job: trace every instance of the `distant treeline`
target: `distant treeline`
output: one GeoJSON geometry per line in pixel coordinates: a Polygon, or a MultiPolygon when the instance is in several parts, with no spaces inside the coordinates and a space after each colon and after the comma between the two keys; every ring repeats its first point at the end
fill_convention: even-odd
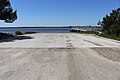
{"type": "Polygon", "coordinates": [[[102,28],[102,26],[94,26],[88,25],[90,26],[68,26],[71,28],[102,28]]]}

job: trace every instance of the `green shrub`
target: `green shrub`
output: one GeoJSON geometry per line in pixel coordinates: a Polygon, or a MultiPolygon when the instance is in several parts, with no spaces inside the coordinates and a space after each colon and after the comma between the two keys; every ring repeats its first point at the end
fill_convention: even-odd
{"type": "Polygon", "coordinates": [[[16,35],[22,35],[24,34],[20,31],[16,31],[15,34],[16,35]]]}
{"type": "Polygon", "coordinates": [[[0,39],[4,39],[13,38],[15,37],[11,34],[5,33],[0,33],[0,39]]]}
{"type": "Polygon", "coordinates": [[[33,34],[38,32],[26,32],[23,34],[33,34]]]}
{"type": "Polygon", "coordinates": [[[96,31],[81,31],[78,33],[85,34],[96,34],[96,31]]]}

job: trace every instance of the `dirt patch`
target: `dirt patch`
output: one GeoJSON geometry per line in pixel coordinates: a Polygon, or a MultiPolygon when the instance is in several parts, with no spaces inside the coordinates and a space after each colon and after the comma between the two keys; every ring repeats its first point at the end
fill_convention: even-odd
{"type": "Polygon", "coordinates": [[[97,51],[95,52],[99,54],[99,55],[104,57],[110,60],[116,61],[120,62],[120,49],[118,48],[90,48],[95,51],[97,51]]]}

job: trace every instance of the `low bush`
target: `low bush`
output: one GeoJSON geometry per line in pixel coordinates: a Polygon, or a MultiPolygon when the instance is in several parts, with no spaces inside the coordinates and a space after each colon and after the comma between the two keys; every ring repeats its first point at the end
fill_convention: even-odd
{"type": "Polygon", "coordinates": [[[81,31],[78,33],[85,34],[96,34],[96,31],[81,31]]]}
{"type": "Polygon", "coordinates": [[[120,40],[120,25],[116,24],[112,25],[108,30],[103,31],[101,35],[100,36],[113,39],[118,40],[120,40]]]}
{"type": "Polygon", "coordinates": [[[33,34],[38,32],[26,32],[23,34],[33,34]]]}
{"type": "Polygon", "coordinates": [[[16,35],[22,35],[24,34],[20,31],[16,31],[15,34],[16,35]]]}
{"type": "Polygon", "coordinates": [[[13,38],[15,37],[11,34],[5,33],[0,33],[0,39],[4,39],[13,38]]]}
{"type": "Polygon", "coordinates": [[[110,35],[105,33],[103,33],[100,35],[99,36],[112,39],[116,40],[120,40],[120,37],[119,37],[114,34],[110,35]]]}

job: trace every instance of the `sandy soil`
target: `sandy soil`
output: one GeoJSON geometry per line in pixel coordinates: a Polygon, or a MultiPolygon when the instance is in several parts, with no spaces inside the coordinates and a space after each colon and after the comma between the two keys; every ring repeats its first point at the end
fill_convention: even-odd
{"type": "Polygon", "coordinates": [[[118,41],[113,40],[95,36],[93,35],[86,35],[71,33],[41,33],[37,34],[27,35],[33,37],[33,39],[19,40],[12,42],[8,42],[0,43],[0,80],[120,80],[120,42],[118,41]]]}

